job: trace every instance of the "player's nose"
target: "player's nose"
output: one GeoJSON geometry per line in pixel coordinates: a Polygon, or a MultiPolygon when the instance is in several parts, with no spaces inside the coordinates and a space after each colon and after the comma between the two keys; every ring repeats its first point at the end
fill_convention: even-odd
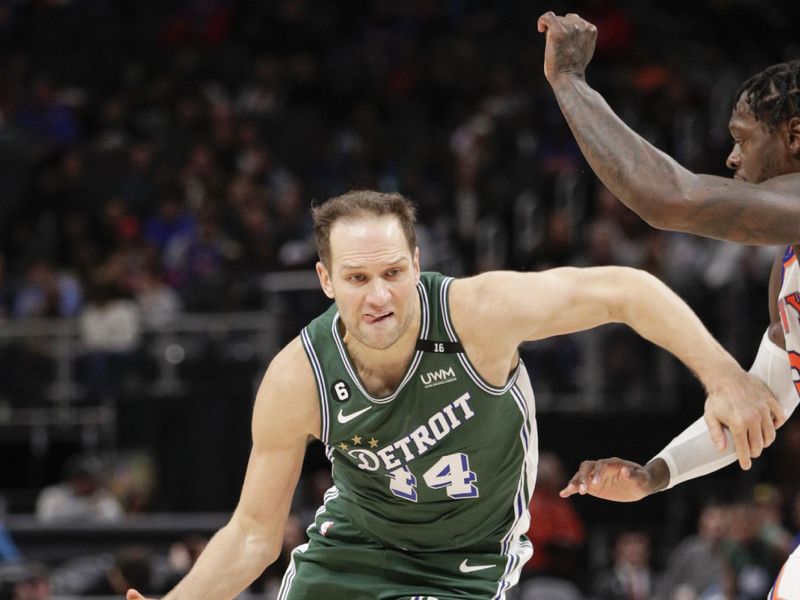
{"type": "Polygon", "coordinates": [[[729,169],[736,170],[740,169],[741,163],[741,154],[736,146],[728,156],[726,160],[726,165],[729,169]]]}
{"type": "Polygon", "coordinates": [[[370,304],[376,306],[384,306],[390,299],[390,294],[387,284],[380,278],[374,278],[371,284],[367,299],[370,304]]]}

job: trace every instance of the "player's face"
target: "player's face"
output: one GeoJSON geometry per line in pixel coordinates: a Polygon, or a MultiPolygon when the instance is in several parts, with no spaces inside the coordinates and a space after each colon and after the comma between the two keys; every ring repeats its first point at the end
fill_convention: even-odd
{"type": "Polygon", "coordinates": [[[729,124],[729,128],[734,144],[733,148],[726,161],[727,166],[735,171],[734,178],[753,183],[760,183],[767,179],[788,173],[794,169],[791,163],[792,155],[787,144],[786,125],[781,123],[772,133],[766,124],[756,119],[744,99],[740,98],[733,110],[729,124]]]}
{"type": "Polygon", "coordinates": [[[331,265],[329,270],[319,262],[316,267],[323,289],[327,295],[335,300],[342,320],[349,334],[365,346],[375,349],[388,349],[407,332],[419,310],[419,303],[416,287],[420,275],[418,249],[410,250],[398,219],[393,216],[369,217],[336,222],[330,232],[331,265]]]}

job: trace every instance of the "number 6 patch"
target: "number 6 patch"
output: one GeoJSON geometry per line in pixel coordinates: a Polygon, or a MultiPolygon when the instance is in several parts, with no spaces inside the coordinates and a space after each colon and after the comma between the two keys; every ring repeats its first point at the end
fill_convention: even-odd
{"type": "Polygon", "coordinates": [[[351,396],[350,386],[345,381],[340,379],[334,382],[331,386],[330,390],[334,398],[340,402],[345,402],[349,400],[351,396]]]}

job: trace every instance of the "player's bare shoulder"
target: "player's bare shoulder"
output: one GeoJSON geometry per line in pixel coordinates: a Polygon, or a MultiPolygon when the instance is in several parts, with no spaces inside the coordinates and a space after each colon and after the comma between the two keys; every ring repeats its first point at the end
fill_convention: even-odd
{"type": "Polygon", "coordinates": [[[496,345],[502,347],[515,347],[522,340],[517,338],[519,333],[513,331],[514,318],[510,292],[515,288],[522,274],[508,271],[495,271],[455,280],[451,285],[449,303],[454,326],[465,342],[496,345]]]}
{"type": "Polygon", "coordinates": [[[258,426],[260,420],[265,419],[269,420],[278,419],[287,427],[294,428],[294,432],[319,437],[320,417],[319,401],[313,371],[303,348],[300,338],[296,337],[273,358],[260,385],[254,409],[254,427],[258,426]]]}

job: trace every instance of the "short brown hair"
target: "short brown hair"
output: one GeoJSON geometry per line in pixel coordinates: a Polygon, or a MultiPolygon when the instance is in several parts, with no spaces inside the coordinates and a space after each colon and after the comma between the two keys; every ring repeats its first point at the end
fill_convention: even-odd
{"type": "Polygon", "coordinates": [[[330,239],[330,232],[334,224],[340,220],[350,220],[366,216],[378,216],[395,215],[399,221],[409,247],[412,252],[416,246],[416,210],[412,202],[398,193],[385,193],[369,190],[353,190],[342,195],[334,197],[320,205],[312,207],[315,235],[320,260],[326,267],[330,267],[331,256],[330,239]]]}

